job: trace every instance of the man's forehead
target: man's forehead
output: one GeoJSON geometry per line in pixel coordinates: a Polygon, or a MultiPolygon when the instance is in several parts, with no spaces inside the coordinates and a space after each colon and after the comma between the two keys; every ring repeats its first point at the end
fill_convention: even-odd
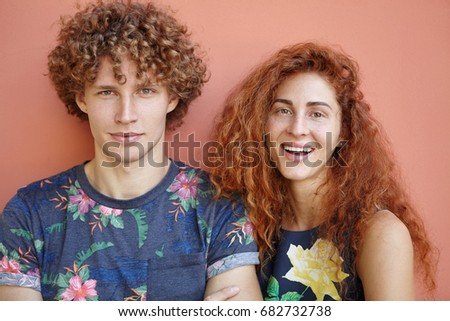
{"type": "Polygon", "coordinates": [[[134,77],[136,84],[143,86],[151,86],[162,85],[163,81],[157,79],[153,70],[149,68],[146,70],[141,70],[138,66],[138,62],[132,59],[127,55],[123,55],[120,60],[120,62],[115,63],[110,56],[105,56],[100,59],[99,68],[98,68],[96,80],[98,79],[99,74],[112,77],[120,82],[120,76],[130,76],[134,77]]]}

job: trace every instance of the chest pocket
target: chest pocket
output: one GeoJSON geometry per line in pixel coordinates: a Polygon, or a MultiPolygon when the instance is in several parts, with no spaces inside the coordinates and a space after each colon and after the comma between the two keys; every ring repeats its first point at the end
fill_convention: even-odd
{"type": "Polygon", "coordinates": [[[206,262],[204,253],[197,253],[193,254],[163,257],[150,260],[148,273],[149,277],[147,284],[147,300],[163,301],[167,300],[174,301],[186,301],[203,300],[206,283],[206,262]]]}

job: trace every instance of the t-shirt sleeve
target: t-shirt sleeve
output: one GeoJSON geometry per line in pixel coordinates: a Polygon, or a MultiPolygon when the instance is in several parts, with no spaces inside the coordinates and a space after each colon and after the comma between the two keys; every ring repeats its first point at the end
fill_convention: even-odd
{"type": "Polygon", "coordinates": [[[0,285],[7,285],[24,287],[28,287],[40,291],[40,270],[38,262],[38,256],[42,249],[43,242],[39,238],[41,237],[35,234],[40,234],[36,221],[33,225],[32,214],[26,203],[17,195],[9,201],[2,214],[0,212],[0,285]]]}
{"type": "Polygon", "coordinates": [[[237,267],[245,265],[255,265],[259,264],[257,247],[252,235],[253,233],[253,226],[246,215],[243,205],[239,202],[223,201],[216,208],[216,213],[212,214],[213,219],[210,225],[210,238],[207,262],[207,275],[209,279],[214,276],[237,267]]]}

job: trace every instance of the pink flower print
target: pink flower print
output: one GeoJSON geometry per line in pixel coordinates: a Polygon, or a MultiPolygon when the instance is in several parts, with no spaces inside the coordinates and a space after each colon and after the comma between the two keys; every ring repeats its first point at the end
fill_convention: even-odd
{"type": "Polygon", "coordinates": [[[248,221],[243,225],[242,229],[243,229],[245,235],[252,235],[253,231],[254,227],[253,229],[253,224],[249,221],[248,221]]]}
{"type": "Polygon", "coordinates": [[[0,262],[0,272],[7,272],[16,273],[20,273],[20,264],[16,262],[16,261],[12,259],[8,260],[8,256],[4,256],[0,262]]]}
{"type": "Polygon", "coordinates": [[[70,286],[63,292],[62,296],[63,300],[68,301],[86,301],[86,297],[97,296],[97,291],[95,290],[96,284],[96,280],[89,279],[82,285],[82,280],[80,276],[76,275],[76,276],[72,277],[69,281],[70,286]]]}
{"type": "Polygon", "coordinates": [[[175,182],[170,186],[170,190],[173,192],[178,192],[176,193],[181,199],[188,200],[191,198],[195,198],[197,195],[197,193],[198,177],[194,175],[194,176],[190,178],[184,173],[186,172],[182,172],[175,177],[175,182]]]}
{"type": "Polygon", "coordinates": [[[103,215],[108,216],[112,215],[114,216],[118,216],[122,214],[123,210],[119,209],[116,209],[110,208],[102,205],[98,207],[100,211],[103,215]]]}
{"type": "Polygon", "coordinates": [[[40,270],[37,268],[33,269],[35,270],[29,270],[26,274],[30,276],[34,276],[35,277],[40,278],[40,270]]]}
{"type": "Polygon", "coordinates": [[[87,196],[82,189],[78,189],[79,194],[73,196],[69,196],[69,199],[72,204],[78,204],[78,210],[80,214],[84,214],[88,212],[90,207],[94,207],[96,202],[87,196]]]}

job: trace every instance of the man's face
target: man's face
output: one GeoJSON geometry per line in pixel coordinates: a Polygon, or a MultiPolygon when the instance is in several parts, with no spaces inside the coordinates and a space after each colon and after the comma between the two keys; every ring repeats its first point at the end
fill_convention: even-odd
{"type": "Polygon", "coordinates": [[[178,98],[171,97],[166,87],[157,83],[143,83],[136,77],[138,68],[134,62],[124,56],[121,65],[121,72],[126,78],[126,82],[122,84],[114,77],[113,66],[109,58],[103,57],[95,82],[86,84],[84,93],[77,94],[77,104],[88,116],[91,129],[95,144],[95,157],[111,165],[111,156],[116,164],[120,163],[129,166],[144,166],[162,164],[164,157],[163,144],[166,122],[166,115],[174,109],[178,102],[178,98]]]}

